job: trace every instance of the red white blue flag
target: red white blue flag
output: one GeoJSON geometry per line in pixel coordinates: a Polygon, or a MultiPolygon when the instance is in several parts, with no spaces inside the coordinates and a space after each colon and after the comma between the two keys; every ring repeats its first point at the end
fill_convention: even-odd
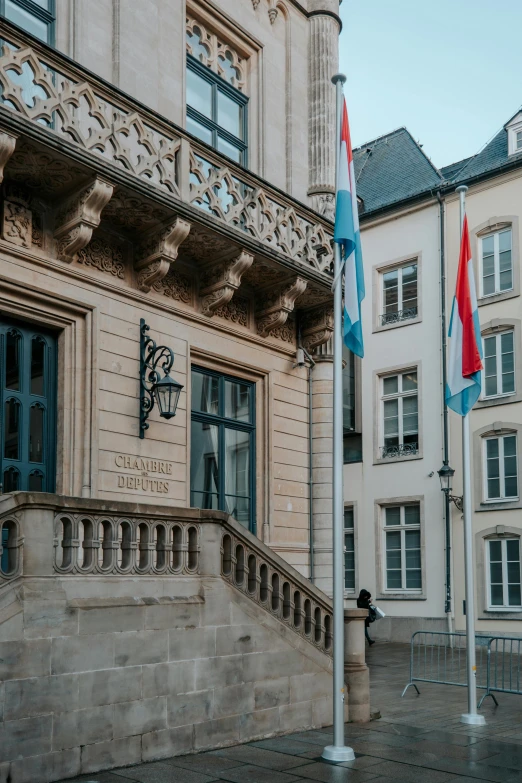
{"type": "Polygon", "coordinates": [[[361,314],[361,303],[365,295],[364,278],[353,159],[346,102],[343,98],[343,109],[341,119],[341,136],[339,162],[339,168],[337,174],[336,207],[334,234],[334,241],[344,248],[345,267],[344,269],[345,279],[343,331],[345,344],[353,353],[361,357],[364,353],[361,314]]]}
{"type": "Polygon", "coordinates": [[[450,351],[448,367],[448,376],[445,396],[447,405],[461,416],[465,416],[477,401],[481,391],[482,352],[478,311],[471,250],[469,238],[467,216],[464,216],[462,231],[460,254],[455,296],[453,302],[449,333],[450,341],[450,351]]]}

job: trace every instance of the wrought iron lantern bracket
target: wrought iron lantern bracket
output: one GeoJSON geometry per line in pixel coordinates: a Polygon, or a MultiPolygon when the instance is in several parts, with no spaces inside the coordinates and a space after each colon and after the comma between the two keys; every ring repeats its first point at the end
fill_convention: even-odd
{"type": "Polygon", "coordinates": [[[166,346],[158,346],[148,334],[150,328],[142,317],[140,321],[140,438],[143,439],[149,426],[147,419],[155,404],[155,391],[158,386],[170,382],[177,392],[174,396],[174,402],[172,410],[164,411],[160,406],[160,415],[165,418],[170,418],[175,415],[179,393],[183,387],[175,381],[170,378],[169,373],[174,363],[174,352],[166,346]],[[160,370],[165,374],[161,379],[160,370]]]}

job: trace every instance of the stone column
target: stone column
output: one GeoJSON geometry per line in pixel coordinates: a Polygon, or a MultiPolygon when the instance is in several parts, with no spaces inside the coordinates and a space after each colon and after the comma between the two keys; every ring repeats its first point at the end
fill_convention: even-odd
{"type": "Polygon", "coordinates": [[[310,0],[309,7],[309,195],[312,207],[327,218],[334,219],[335,156],[335,88],[331,81],[332,76],[338,72],[338,55],[340,20],[338,16],[339,0],[310,0]]]}
{"type": "Polygon", "coordinates": [[[314,356],[315,365],[312,376],[312,468],[313,490],[312,501],[314,533],[313,537],[314,555],[314,584],[330,596],[332,595],[332,491],[333,469],[333,368],[332,341],[331,340],[315,349],[314,356]]]}
{"type": "Polygon", "coordinates": [[[348,689],[349,721],[365,723],[370,721],[370,693],[369,670],[365,660],[365,646],[364,623],[369,611],[365,609],[345,609],[344,613],[345,619],[345,678],[348,689]]]}

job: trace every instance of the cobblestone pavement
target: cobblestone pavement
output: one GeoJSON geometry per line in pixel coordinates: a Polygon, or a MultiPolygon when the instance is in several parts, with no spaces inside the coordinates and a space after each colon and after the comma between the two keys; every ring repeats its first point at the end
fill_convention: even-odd
{"type": "Polygon", "coordinates": [[[356,761],[335,765],[324,762],[320,758],[324,745],[332,741],[330,730],[307,731],[209,752],[164,760],[76,778],[73,783],[209,783],[216,781],[229,781],[233,783],[291,783],[299,781],[319,781],[326,783],[470,783],[480,780],[501,783],[522,783],[522,697],[498,693],[499,706],[495,708],[491,699],[487,699],[482,711],[487,721],[486,727],[468,727],[459,722],[460,715],[466,711],[466,689],[448,686],[420,685],[420,697],[410,688],[403,699],[401,693],[408,679],[409,648],[405,645],[377,643],[368,653],[372,685],[372,709],[379,709],[383,717],[366,725],[346,724],[346,741],[356,752],[356,761]]]}

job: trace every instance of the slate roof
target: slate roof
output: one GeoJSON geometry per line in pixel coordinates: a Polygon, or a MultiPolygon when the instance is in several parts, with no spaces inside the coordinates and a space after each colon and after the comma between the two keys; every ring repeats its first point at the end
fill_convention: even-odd
{"type": "Polygon", "coordinates": [[[419,145],[404,127],[366,143],[353,151],[358,196],[362,201],[360,213],[362,217],[438,190],[451,189],[460,183],[466,183],[475,179],[499,173],[504,169],[522,165],[522,152],[515,156],[508,156],[507,130],[505,126],[477,154],[439,169],[435,167],[419,145]]]}

